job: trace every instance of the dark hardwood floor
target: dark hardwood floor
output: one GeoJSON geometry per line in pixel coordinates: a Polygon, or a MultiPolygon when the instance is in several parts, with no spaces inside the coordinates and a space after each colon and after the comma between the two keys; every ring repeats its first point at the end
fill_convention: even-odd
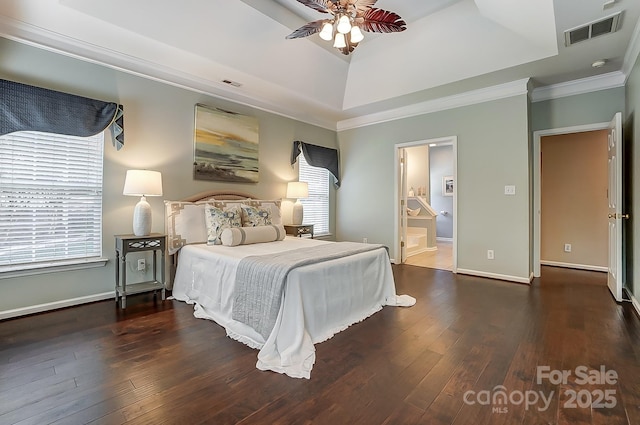
{"type": "Polygon", "coordinates": [[[412,266],[393,266],[398,293],[408,293],[419,300],[412,308],[388,307],[316,347],[317,359],[309,381],[256,370],[256,351],[226,337],[224,330],[213,322],[193,318],[191,306],[175,301],[155,302],[150,294],[129,297],[126,312],[119,310],[112,300],[0,322],[0,424],[310,424],[640,424],[640,323],[630,303],[616,304],[607,290],[605,274],[543,267],[543,275],[531,287],[412,266]],[[544,377],[538,384],[537,367],[546,367],[552,379],[562,370],[572,373],[563,383],[544,377]],[[599,382],[601,368],[609,371],[608,382],[599,382]],[[583,383],[581,372],[588,372],[592,380],[583,383]],[[499,405],[500,390],[507,400],[499,405]]]}

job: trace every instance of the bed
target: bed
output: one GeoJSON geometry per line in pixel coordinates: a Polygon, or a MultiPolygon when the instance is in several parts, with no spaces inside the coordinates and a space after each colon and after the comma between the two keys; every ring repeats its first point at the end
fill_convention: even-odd
{"type": "MultiPolygon", "coordinates": [[[[229,337],[258,350],[257,369],[282,373],[294,378],[309,378],[315,361],[315,344],[324,341],[353,324],[362,321],[387,305],[411,305],[416,301],[409,296],[396,296],[395,286],[387,249],[381,245],[352,243],[340,243],[281,235],[274,241],[231,246],[202,243],[192,236],[184,238],[188,226],[200,226],[194,235],[203,230],[195,213],[186,225],[174,213],[178,210],[182,216],[188,207],[195,211],[200,205],[215,201],[218,207],[240,204],[267,205],[272,209],[274,222],[279,221],[279,201],[258,201],[245,194],[218,192],[199,195],[178,203],[166,201],[167,232],[175,269],[172,285],[172,298],[194,305],[194,316],[214,321],[225,329],[229,337]],[[278,276],[275,285],[268,280],[271,275],[278,276]],[[270,264],[283,260],[286,266],[270,264]],[[273,291],[273,302],[266,294],[273,291]]],[[[223,236],[232,233],[230,228],[222,232],[223,236]]],[[[255,231],[268,231],[266,227],[255,231]]],[[[243,227],[248,233],[252,229],[243,227]]]]}

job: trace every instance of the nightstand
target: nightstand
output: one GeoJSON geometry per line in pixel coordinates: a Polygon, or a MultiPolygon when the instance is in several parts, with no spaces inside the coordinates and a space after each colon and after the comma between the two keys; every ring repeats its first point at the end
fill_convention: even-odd
{"type": "Polygon", "coordinates": [[[121,235],[115,235],[116,254],[115,297],[116,304],[120,298],[121,308],[126,308],[126,299],[127,295],[161,290],[162,296],[162,300],[165,300],[165,263],[166,235],[153,233],[147,236],[121,235]],[[144,252],[152,250],[153,254],[152,262],[153,280],[139,283],[135,283],[127,286],[127,273],[126,260],[127,254],[134,252],[144,252]],[[158,270],[157,263],[157,255],[160,254],[160,272],[161,278],[159,281],[157,275],[158,270]]]}
{"type": "Polygon", "coordinates": [[[314,234],[314,224],[306,225],[302,225],[284,225],[285,230],[286,234],[295,236],[302,237],[302,235],[310,235],[313,240],[314,234]]]}

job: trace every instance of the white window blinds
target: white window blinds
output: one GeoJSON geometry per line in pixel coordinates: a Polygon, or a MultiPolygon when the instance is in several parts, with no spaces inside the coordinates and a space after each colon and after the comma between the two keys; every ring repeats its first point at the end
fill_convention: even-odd
{"type": "Polygon", "coordinates": [[[324,168],[310,166],[306,161],[303,155],[299,155],[299,181],[308,182],[309,197],[305,199],[301,199],[304,209],[304,224],[314,224],[314,235],[324,235],[329,234],[329,172],[324,168]]]}
{"type": "Polygon", "coordinates": [[[80,137],[38,132],[14,132],[0,137],[0,271],[19,270],[63,264],[70,260],[91,259],[102,256],[102,189],[104,132],[90,137],[80,137]]]}

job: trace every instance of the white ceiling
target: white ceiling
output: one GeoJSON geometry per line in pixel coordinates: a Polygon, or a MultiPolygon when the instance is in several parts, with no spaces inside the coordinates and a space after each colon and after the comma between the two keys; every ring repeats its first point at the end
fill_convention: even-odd
{"type": "Polygon", "coordinates": [[[530,78],[535,86],[547,86],[622,71],[627,51],[638,37],[639,0],[619,0],[611,7],[603,9],[604,0],[379,0],[376,7],[396,12],[407,22],[407,30],[401,33],[385,34],[365,33],[365,39],[350,56],[343,56],[316,35],[303,39],[285,40],[285,36],[308,21],[322,19],[323,15],[293,0],[85,0],[3,0],[0,4],[0,35],[13,39],[144,75],[330,128],[346,120],[513,81],[530,78]],[[569,47],[564,46],[564,31],[610,15],[624,10],[620,31],[569,47]],[[590,66],[597,59],[606,59],[608,64],[596,70],[590,66]],[[238,88],[222,83],[225,79],[242,83],[238,88]]]}

